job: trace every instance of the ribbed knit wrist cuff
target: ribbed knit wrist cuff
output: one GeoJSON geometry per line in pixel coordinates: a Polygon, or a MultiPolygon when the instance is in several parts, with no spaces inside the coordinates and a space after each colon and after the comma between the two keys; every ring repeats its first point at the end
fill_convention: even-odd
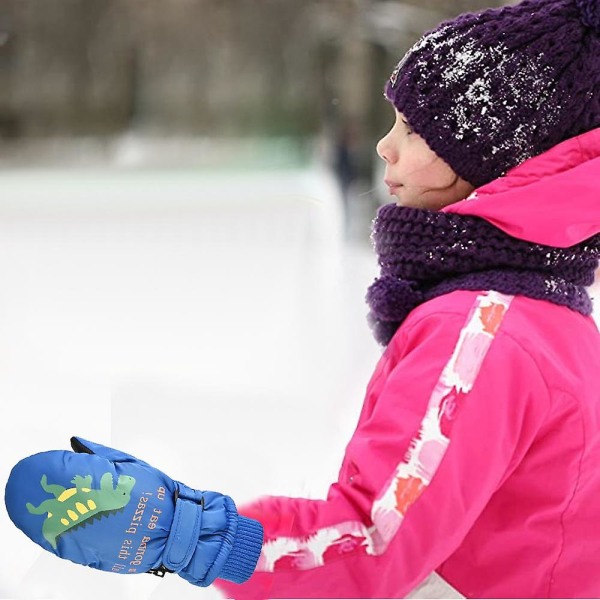
{"type": "Polygon", "coordinates": [[[220,578],[231,581],[235,583],[242,583],[248,580],[255,570],[262,548],[264,531],[262,525],[257,521],[238,514],[237,531],[233,542],[233,546],[225,564],[219,575],[220,578]]]}

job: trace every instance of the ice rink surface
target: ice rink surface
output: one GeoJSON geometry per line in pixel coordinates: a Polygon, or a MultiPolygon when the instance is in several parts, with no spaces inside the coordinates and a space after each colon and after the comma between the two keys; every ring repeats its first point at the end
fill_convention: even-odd
{"type": "MultiPolygon", "coordinates": [[[[70,449],[69,438],[76,435],[128,451],[193,487],[230,494],[238,504],[267,493],[322,498],[336,477],[345,446],[354,429],[368,379],[380,354],[366,323],[365,291],[376,274],[376,259],[368,241],[344,242],[342,205],[332,175],[318,169],[264,172],[220,172],[116,170],[21,170],[0,172],[0,391],[2,405],[0,469],[3,489],[12,466],[24,456],[50,449],[70,449]]],[[[194,587],[178,577],[126,576],[104,573],[59,559],[35,545],[10,522],[2,502],[0,528],[3,541],[0,598],[123,599],[220,598],[216,589],[194,587]]]]}
{"type": "MultiPolygon", "coordinates": [[[[321,170],[208,173],[183,171],[22,170],[0,172],[0,392],[2,403],[0,471],[3,489],[11,467],[24,456],[49,449],[69,449],[69,437],[76,435],[125,450],[191,486],[229,494],[239,504],[266,493],[323,498],[338,469],[358,416],[367,382],[380,354],[367,326],[364,293],[377,273],[376,258],[367,240],[344,241],[342,206],[332,176],[321,170]]],[[[194,587],[175,575],[161,579],[148,575],[127,577],[93,570],[59,559],[35,545],[11,523],[2,504],[0,531],[3,541],[0,598],[89,600],[221,598],[217,590],[194,587]]]]}

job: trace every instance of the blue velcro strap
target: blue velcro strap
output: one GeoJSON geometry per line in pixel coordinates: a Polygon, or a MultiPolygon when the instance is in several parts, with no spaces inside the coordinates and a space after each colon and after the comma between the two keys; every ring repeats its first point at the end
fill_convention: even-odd
{"type": "Polygon", "coordinates": [[[163,555],[163,563],[166,568],[177,573],[187,566],[197,546],[202,522],[203,502],[202,493],[187,487],[181,483],[176,503],[173,522],[163,555]]]}

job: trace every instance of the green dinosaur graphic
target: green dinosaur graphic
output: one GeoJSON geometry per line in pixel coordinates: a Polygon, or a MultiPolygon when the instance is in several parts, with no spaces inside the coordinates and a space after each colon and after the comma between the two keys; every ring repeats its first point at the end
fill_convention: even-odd
{"type": "Polygon", "coordinates": [[[48,513],[42,527],[43,536],[56,550],[57,546],[56,538],[65,532],[88,523],[95,518],[100,519],[104,514],[115,513],[119,510],[123,510],[130,500],[130,495],[136,480],[130,476],[120,475],[114,489],[112,473],[106,472],[100,480],[100,489],[92,489],[92,475],[85,476],[77,475],[71,480],[75,487],[67,489],[60,485],[48,484],[46,475],[42,475],[41,484],[44,491],[54,495],[54,498],[45,500],[37,508],[28,502],[25,506],[30,513],[38,515],[48,513]]]}

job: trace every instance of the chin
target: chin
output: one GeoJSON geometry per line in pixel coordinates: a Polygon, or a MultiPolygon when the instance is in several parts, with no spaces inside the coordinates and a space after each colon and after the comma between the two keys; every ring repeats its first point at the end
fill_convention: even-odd
{"type": "Polygon", "coordinates": [[[418,208],[422,207],[422,203],[418,199],[407,197],[396,196],[396,204],[399,206],[405,207],[418,208]]]}

